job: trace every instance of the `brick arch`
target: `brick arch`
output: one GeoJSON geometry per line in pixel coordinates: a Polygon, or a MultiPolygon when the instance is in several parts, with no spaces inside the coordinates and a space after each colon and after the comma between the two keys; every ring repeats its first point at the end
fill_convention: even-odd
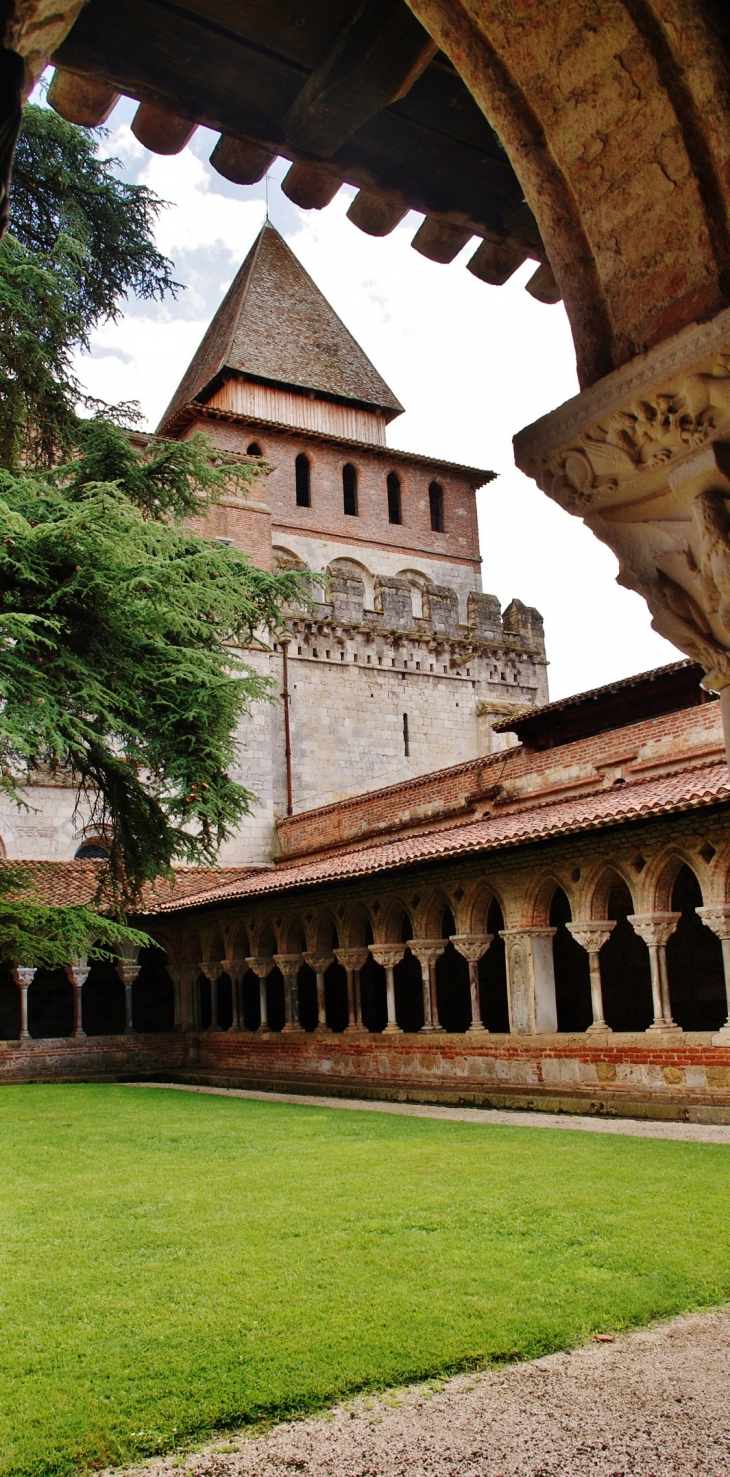
{"type": "Polygon", "coordinates": [[[717,903],[722,903],[730,901],[730,841],[725,846],[721,847],[712,861],[708,869],[709,875],[708,902],[717,903]]]}
{"type": "Polygon", "coordinates": [[[389,907],[383,910],[378,920],[378,928],[376,932],[376,940],[380,943],[402,943],[405,924],[415,933],[414,921],[411,912],[401,900],[397,898],[391,902],[389,907]]]}
{"type": "Polygon", "coordinates": [[[278,935],[271,918],[265,915],[257,919],[250,932],[252,956],[257,957],[270,957],[276,953],[281,952],[278,935]]]}
{"type": "Polygon", "coordinates": [[[337,937],[339,947],[340,928],[334,915],[329,909],[325,908],[317,911],[307,931],[307,941],[309,950],[313,952],[327,952],[333,947],[333,937],[337,937]]]}
{"type": "Polygon", "coordinates": [[[341,922],[339,929],[341,943],[342,947],[364,947],[368,933],[374,938],[375,932],[373,920],[367,908],[362,902],[358,902],[348,909],[341,922]]]}
{"type": "Polygon", "coordinates": [[[706,894],[706,879],[702,874],[707,870],[698,863],[698,859],[685,849],[674,846],[664,849],[652,863],[645,882],[644,898],[648,901],[647,911],[666,912],[672,909],[672,892],[679,873],[685,864],[696,878],[703,896],[703,902],[707,901],[706,894]]]}
{"type": "Polygon", "coordinates": [[[423,897],[418,907],[413,921],[417,938],[443,938],[443,917],[447,909],[456,917],[456,908],[454,902],[442,888],[433,888],[423,897]]]}
{"type": "Polygon", "coordinates": [[[538,225],[567,310],[575,342],[581,385],[585,386],[695,320],[710,318],[726,305],[730,291],[730,103],[728,99],[728,63],[707,5],[698,0],[621,0],[607,8],[603,0],[586,0],[579,8],[562,0],[545,0],[526,11],[489,0],[409,0],[412,9],[455,66],[503,143],[538,225]]]}
{"type": "Polygon", "coordinates": [[[596,868],[591,871],[581,891],[585,910],[585,917],[596,920],[607,919],[610,896],[617,882],[624,883],[632,899],[634,913],[639,911],[639,892],[636,876],[632,877],[624,866],[607,859],[600,862],[596,868]]]}
{"type": "Polygon", "coordinates": [[[532,883],[526,892],[523,904],[522,924],[526,927],[549,927],[551,905],[556,891],[562,889],[568,899],[573,916],[575,916],[575,902],[574,893],[568,884],[555,873],[551,871],[541,873],[532,883]]]}
{"type": "Polygon", "coordinates": [[[305,923],[299,914],[292,913],[287,915],[283,920],[279,934],[279,952],[286,954],[293,954],[303,952],[307,949],[307,933],[305,923]]]}
{"type": "Polygon", "coordinates": [[[249,932],[244,923],[240,922],[232,927],[229,934],[228,945],[231,957],[235,959],[244,959],[252,954],[249,932]]]}
{"type": "Polygon", "coordinates": [[[490,883],[480,878],[466,891],[464,896],[453,909],[458,933],[486,933],[488,916],[492,903],[496,900],[505,921],[507,917],[506,907],[503,894],[490,883]]]}

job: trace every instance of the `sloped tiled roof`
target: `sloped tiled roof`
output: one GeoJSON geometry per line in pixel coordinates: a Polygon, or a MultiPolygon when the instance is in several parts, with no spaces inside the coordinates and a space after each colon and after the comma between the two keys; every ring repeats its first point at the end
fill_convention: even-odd
{"type": "MultiPolygon", "coordinates": [[[[19,872],[19,885],[16,895],[31,894],[38,900],[50,906],[73,906],[93,904],[97,900],[100,884],[103,880],[105,865],[101,860],[75,860],[66,861],[0,860],[0,866],[19,872]]],[[[197,896],[206,889],[219,890],[240,881],[254,870],[250,867],[187,867],[176,869],[173,882],[160,880],[152,887],[145,889],[144,905],[154,912],[161,903],[172,901],[183,902],[188,896],[197,896]]],[[[103,891],[98,904],[103,911],[104,902],[103,891]]]]}
{"type": "Polygon", "coordinates": [[[389,420],[404,410],[402,406],[275,228],[267,220],[254,243],[203,338],[160,423],[159,430],[166,434],[174,429],[177,418],[193,400],[205,399],[208,389],[225,370],[261,380],[352,401],[384,412],[389,420]]]}
{"type": "Polygon", "coordinates": [[[725,763],[714,763],[637,783],[620,785],[578,797],[541,803],[523,803],[509,810],[496,812],[463,825],[438,827],[385,842],[356,844],[302,861],[281,864],[268,872],[254,874],[221,888],[201,889],[199,896],[163,901],[155,911],[161,913],[283,892],[300,887],[346,880],[464,854],[484,853],[583,831],[598,829],[669,813],[686,811],[730,800],[730,774],[725,763]]]}

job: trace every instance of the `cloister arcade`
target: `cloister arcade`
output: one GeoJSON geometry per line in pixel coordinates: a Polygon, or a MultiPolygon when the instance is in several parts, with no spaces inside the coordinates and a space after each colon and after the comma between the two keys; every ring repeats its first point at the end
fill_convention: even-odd
{"type": "Polygon", "coordinates": [[[370,878],[366,887],[314,888],[293,896],[243,899],[234,906],[147,920],[161,947],[142,950],[138,959],[71,964],[67,971],[6,970],[0,979],[0,1036],[6,1040],[179,1031],[190,1033],[255,1033],[259,1036],[413,1034],[496,1035],[721,1032],[728,1017],[727,953],[730,946],[730,845],[714,845],[707,832],[658,849],[645,834],[621,849],[580,846],[572,857],[566,840],[548,862],[537,856],[486,869],[459,858],[437,877],[426,872],[370,878]]]}

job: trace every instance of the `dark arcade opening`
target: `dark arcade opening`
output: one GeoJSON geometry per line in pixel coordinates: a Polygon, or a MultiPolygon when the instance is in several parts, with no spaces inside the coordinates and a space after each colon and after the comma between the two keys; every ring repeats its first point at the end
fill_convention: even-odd
{"type": "Polygon", "coordinates": [[[0,1041],[18,1040],[20,1033],[20,990],[13,979],[9,967],[0,967],[0,1041]]]}
{"type": "Polygon", "coordinates": [[[223,1030],[227,1031],[233,1025],[233,991],[232,982],[229,975],[225,973],[218,978],[217,987],[217,1001],[218,1023],[223,1030]]]}
{"type": "Polygon", "coordinates": [[[468,963],[450,941],[450,936],[456,932],[456,925],[451,910],[447,908],[444,913],[441,931],[442,937],[448,940],[445,950],[436,963],[436,979],[439,1022],[447,1032],[465,1032],[471,1023],[471,1011],[468,963]]]}
{"type": "Polygon", "coordinates": [[[721,941],[702,921],[695,910],[704,904],[701,889],[693,871],[685,863],[678,873],[672,893],[671,910],[682,915],[666,947],[668,979],[673,1020],[686,1031],[715,1031],[721,1028],[727,1016],[727,1009],[721,941]]]}
{"type": "Polygon", "coordinates": [[[124,1032],[126,1022],[125,999],[125,987],[112,961],[97,960],[93,962],[82,992],[82,1011],[83,1027],[88,1036],[120,1034],[124,1032]]]}
{"type": "Polygon", "coordinates": [[[299,1009],[299,1021],[306,1032],[314,1032],[318,1023],[318,1011],[316,975],[310,966],[305,963],[299,970],[298,979],[299,1009]]]}
{"type": "Polygon", "coordinates": [[[325,991],[326,1013],[327,1022],[334,1032],[342,1032],[347,1028],[349,1021],[349,1015],[347,991],[347,976],[346,971],[339,961],[335,960],[328,968],[325,975],[325,991]]]}
{"type": "Polygon", "coordinates": [[[616,926],[599,953],[605,1020],[613,1031],[634,1032],[644,1031],[652,1024],[653,1015],[649,950],[627,919],[635,910],[631,894],[625,882],[617,877],[610,891],[607,907],[607,917],[616,921],[616,926]]]}
{"type": "Polygon", "coordinates": [[[565,926],[572,918],[569,901],[562,888],[557,888],[553,897],[550,910],[550,926],[557,929],[553,939],[553,953],[557,1015],[557,1027],[559,1032],[585,1032],[592,1023],[593,1016],[591,1004],[589,956],[586,950],[574,939],[565,926]]]}
{"type": "MultiPolygon", "coordinates": [[[[166,969],[166,955],[162,949],[154,947],[140,949],[138,957],[141,968],[133,987],[133,1022],[135,1030],[141,1033],[165,1032],[174,1030],[174,987],[166,969]]],[[[208,1014],[207,1024],[210,1025],[210,986],[206,980],[208,992],[207,1001],[208,1014]]]]}
{"type": "Polygon", "coordinates": [[[285,1023],[285,998],[283,977],[277,966],[269,975],[266,982],[267,992],[267,1010],[269,1027],[272,1031],[281,1032],[285,1023]]]}
{"type": "Polygon", "coordinates": [[[396,1015],[397,1022],[404,1032],[418,1032],[424,1024],[422,972],[420,963],[408,949],[404,957],[395,968],[394,972],[396,1015]]]}
{"type": "Polygon", "coordinates": [[[490,905],[487,920],[487,932],[494,938],[486,953],[479,962],[479,983],[482,1020],[486,1028],[493,1033],[509,1033],[509,1015],[505,947],[504,941],[499,935],[504,926],[504,918],[499,904],[495,898],[490,905]]]}
{"type": "Polygon", "coordinates": [[[32,1038],[68,1037],[74,1032],[74,990],[64,970],[50,971],[38,969],[28,991],[28,1029],[32,1038]]]}
{"type": "Polygon", "coordinates": [[[245,1030],[256,1031],[260,1024],[260,984],[259,977],[249,970],[245,974],[241,983],[240,990],[242,1017],[242,1025],[245,1030]]]}

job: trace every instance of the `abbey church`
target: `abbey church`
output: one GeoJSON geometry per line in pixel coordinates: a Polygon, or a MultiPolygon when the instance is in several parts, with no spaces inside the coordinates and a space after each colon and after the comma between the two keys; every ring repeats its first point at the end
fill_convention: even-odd
{"type": "MultiPolygon", "coordinates": [[[[221,853],[222,865],[268,864],[277,851],[276,820],[494,751],[508,740],[494,731],[495,723],[548,698],[542,619],[537,611],[514,599],[502,615],[497,598],[483,593],[475,492],[495,474],[388,448],[385,432],[403,408],[274,227],[267,221],[241,267],[170,402],[157,431],[167,438],[184,438],[201,429],[228,453],[261,461],[270,470],[251,497],[217,504],[203,531],[238,547],[264,568],[296,566],[327,576],[314,590],[316,610],[292,622],[288,641],[248,652],[250,663],[272,678],[284,701],[259,704],[241,728],[238,779],[258,797],[252,813],[221,853]]],[[[35,785],[32,811],[1,810],[2,834],[9,856],[66,860],[103,851],[103,838],[84,836],[74,827],[74,791],[35,785]]]]}

